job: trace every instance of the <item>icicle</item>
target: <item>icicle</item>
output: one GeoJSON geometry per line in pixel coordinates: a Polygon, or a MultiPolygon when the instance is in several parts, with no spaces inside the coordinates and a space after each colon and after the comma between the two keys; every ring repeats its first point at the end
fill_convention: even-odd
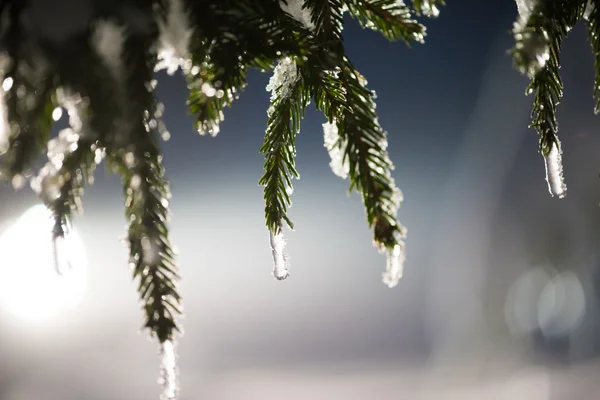
{"type": "Polygon", "coordinates": [[[188,58],[190,40],[192,35],[188,15],[182,0],[170,0],[166,21],[159,19],[158,23],[160,34],[159,41],[158,62],[155,67],[155,71],[165,69],[169,75],[173,75],[180,66],[192,68],[191,63],[185,62],[188,58]]]}
{"type": "Polygon", "coordinates": [[[162,391],[160,397],[161,400],[176,400],[179,390],[177,378],[177,365],[175,347],[172,341],[167,341],[161,344],[160,351],[161,360],[160,365],[160,374],[158,382],[162,386],[162,391]]]}
{"type": "Polygon", "coordinates": [[[552,196],[556,196],[560,198],[565,198],[567,188],[564,182],[562,160],[562,152],[560,144],[557,138],[556,141],[553,145],[548,155],[544,155],[546,174],[546,180],[548,184],[549,190],[552,196]]]}
{"type": "Polygon", "coordinates": [[[280,3],[282,10],[291,15],[294,19],[303,24],[305,28],[310,30],[314,30],[315,26],[313,22],[310,9],[306,7],[304,9],[304,0],[286,0],[286,2],[280,0],[280,3]]]}
{"type": "Polygon", "coordinates": [[[8,150],[10,133],[10,126],[8,120],[8,115],[5,97],[5,93],[10,90],[13,84],[13,81],[11,77],[4,79],[4,69],[8,63],[8,57],[0,55],[0,80],[2,84],[0,88],[0,154],[2,154],[8,150]]]}
{"type": "Polygon", "coordinates": [[[403,277],[404,264],[406,256],[405,255],[404,243],[401,242],[400,244],[396,244],[391,250],[386,250],[386,270],[383,276],[383,281],[390,289],[398,285],[399,281],[403,277]]]}
{"type": "Polygon", "coordinates": [[[59,275],[65,275],[65,273],[73,269],[71,260],[70,259],[69,250],[67,244],[67,240],[63,234],[58,234],[53,237],[52,246],[53,252],[54,264],[56,271],[59,275]]]}
{"type": "Polygon", "coordinates": [[[340,138],[338,132],[337,123],[335,120],[331,123],[323,123],[324,139],[324,145],[328,152],[331,159],[330,166],[334,174],[344,179],[348,178],[349,170],[349,164],[348,159],[345,155],[347,145],[347,141],[340,138]]]}
{"type": "Polygon", "coordinates": [[[286,242],[284,238],[282,229],[280,228],[278,233],[276,234],[271,231],[270,234],[270,241],[274,263],[273,270],[273,276],[278,280],[284,280],[290,275],[289,270],[289,266],[288,257],[284,250],[286,242]]]}

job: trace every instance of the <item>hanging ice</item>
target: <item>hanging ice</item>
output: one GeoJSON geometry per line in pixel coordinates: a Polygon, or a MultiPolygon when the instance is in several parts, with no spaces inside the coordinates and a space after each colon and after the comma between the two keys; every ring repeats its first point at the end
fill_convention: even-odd
{"type": "Polygon", "coordinates": [[[9,77],[4,80],[4,74],[3,72],[7,65],[9,60],[6,56],[0,56],[0,80],[2,84],[0,88],[0,155],[8,150],[10,133],[10,126],[8,120],[8,116],[5,98],[5,92],[11,89],[13,82],[12,78],[9,77]]]}
{"type": "Polygon", "coordinates": [[[305,3],[304,0],[286,0],[284,1],[280,1],[281,8],[299,22],[303,24],[306,29],[313,30],[315,27],[312,18],[310,9],[306,7],[304,9],[303,7],[305,3]]]}
{"type": "Polygon", "coordinates": [[[388,287],[392,288],[398,285],[400,279],[402,278],[403,274],[405,258],[405,252],[404,243],[400,242],[402,243],[397,244],[391,249],[386,250],[386,254],[387,258],[386,263],[386,270],[383,276],[383,281],[388,287]]]}
{"type": "Polygon", "coordinates": [[[548,184],[549,190],[552,196],[556,196],[560,198],[565,198],[567,188],[564,180],[562,162],[562,152],[560,144],[557,138],[556,141],[553,145],[548,155],[544,155],[546,174],[546,180],[548,184]]]}
{"type": "Polygon", "coordinates": [[[177,378],[177,365],[175,347],[172,341],[167,341],[161,344],[160,351],[161,360],[160,365],[160,369],[159,384],[161,385],[162,391],[160,396],[160,400],[174,400],[177,398],[179,390],[177,378]]]}
{"type": "Polygon", "coordinates": [[[278,280],[284,280],[290,275],[288,267],[288,257],[284,250],[286,242],[283,236],[283,232],[281,228],[280,228],[278,233],[276,234],[271,231],[270,234],[270,241],[274,263],[273,270],[273,276],[278,280]]]}
{"type": "Polygon", "coordinates": [[[345,155],[347,145],[347,141],[340,138],[338,132],[337,123],[335,120],[331,123],[323,123],[324,139],[324,145],[328,152],[331,159],[330,166],[334,174],[344,179],[348,178],[349,170],[349,164],[348,159],[345,155]]]}
{"type": "Polygon", "coordinates": [[[68,272],[72,270],[72,263],[71,263],[69,250],[67,244],[68,239],[65,236],[65,234],[56,235],[53,239],[53,250],[54,264],[56,271],[59,275],[64,275],[68,272]]]}
{"type": "Polygon", "coordinates": [[[190,28],[189,17],[187,14],[183,0],[168,0],[169,5],[166,22],[159,18],[158,22],[160,34],[159,39],[158,57],[159,61],[156,65],[155,70],[165,69],[169,75],[173,75],[180,66],[185,67],[188,63],[185,62],[188,58],[190,40],[192,35],[192,29],[190,28]]]}

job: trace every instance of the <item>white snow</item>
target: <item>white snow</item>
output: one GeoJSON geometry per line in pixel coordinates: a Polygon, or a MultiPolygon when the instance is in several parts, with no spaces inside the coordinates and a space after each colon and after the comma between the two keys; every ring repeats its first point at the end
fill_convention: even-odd
{"type": "Polygon", "coordinates": [[[519,14],[523,19],[527,20],[529,17],[534,8],[537,4],[538,0],[516,0],[516,2],[519,14]]]}
{"type": "Polygon", "coordinates": [[[535,61],[529,63],[521,69],[521,73],[526,73],[531,79],[544,67],[550,58],[549,50],[549,43],[550,41],[548,33],[543,29],[538,33],[534,33],[525,31],[527,23],[534,9],[539,0],[516,0],[519,13],[517,20],[514,25],[515,36],[518,40],[516,48],[519,52],[529,54],[528,58],[535,61]]]}
{"type": "Polygon", "coordinates": [[[387,250],[386,253],[387,258],[386,263],[386,270],[383,276],[383,282],[390,288],[397,286],[399,282],[403,275],[404,265],[406,257],[405,252],[405,246],[403,242],[398,243],[391,250],[387,250]]]}
{"type": "Polygon", "coordinates": [[[337,123],[335,120],[331,123],[328,122],[323,124],[324,138],[324,146],[327,150],[331,159],[330,164],[329,164],[334,174],[344,179],[348,178],[349,170],[349,164],[348,159],[345,155],[347,144],[347,140],[340,138],[338,132],[337,123]]]}
{"type": "Polygon", "coordinates": [[[273,268],[273,276],[278,280],[284,280],[290,275],[289,270],[289,263],[287,254],[284,251],[286,242],[284,238],[282,229],[280,228],[279,232],[276,235],[274,232],[270,231],[270,241],[274,263],[273,268]]]}
{"type": "Polygon", "coordinates": [[[440,13],[440,11],[438,7],[434,4],[427,0],[425,0],[422,4],[421,8],[421,12],[426,16],[431,17],[438,17],[440,13]]]}
{"type": "Polygon", "coordinates": [[[118,79],[122,78],[123,74],[123,66],[122,55],[125,38],[125,28],[116,24],[115,22],[108,20],[99,20],[95,24],[91,38],[91,42],[92,46],[114,76],[118,79]]]}
{"type": "Polygon", "coordinates": [[[186,10],[182,0],[170,0],[166,21],[159,19],[158,23],[160,34],[159,41],[158,57],[159,61],[154,69],[157,71],[165,68],[169,75],[173,75],[179,67],[189,66],[191,69],[191,62],[186,62],[189,57],[189,50],[190,40],[193,32],[190,26],[189,16],[186,10]]]}
{"type": "Polygon", "coordinates": [[[161,360],[160,365],[160,372],[159,381],[158,381],[162,388],[162,392],[160,396],[160,400],[176,400],[179,391],[177,375],[177,364],[175,347],[172,341],[167,341],[162,343],[160,349],[161,360]]]}
{"type": "Polygon", "coordinates": [[[304,6],[304,0],[281,0],[280,3],[281,7],[285,12],[289,14],[296,20],[304,25],[304,27],[310,30],[314,30],[315,26],[312,21],[311,12],[308,7],[303,8],[304,6]]]}
{"type": "MultiPolygon", "coordinates": [[[[157,240],[150,237],[144,234],[141,239],[142,253],[143,262],[149,265],[153,266],[157,264],[160,260],[160,251],[157,240]]],[[[136,177],[140,179],[139,175],[134,175],[134,179],[136,177]]],[[[139,182],[138,187],[139,189],[139,182]]]]}
{"type": "Polygon", "coordinates": [[[552,146],[551,150],[547,156],[544,156],[546,171],[546,181],[547,181],[549,190],[552,196],[556,196],[563,199],[566,195],[567,188],[565,182],[564,183],[562,160],[562,152],[560,142],[556,138],[556,144],[552,146]]]}
{"type": "Polygon", "coordinates": [[[586,9],[584,13],[584,19],[588,20],[595,8],[595,4],[593,0],[589,0],[587,4],[586,9]]]}
{"type": "MultiPolygon", "coordinates": [[[[297,71],[296,61],[289,57],[286,57],[278,63],[273,72],[268,84],[265,89],[271,92],[271,101],[277,98],[289,98],[292,94],[292,89],[294,85],[299,78],[297,71]]],[[[272,107],[270,107],[268,113],[270,116],[273,111],[272,107]]]]}

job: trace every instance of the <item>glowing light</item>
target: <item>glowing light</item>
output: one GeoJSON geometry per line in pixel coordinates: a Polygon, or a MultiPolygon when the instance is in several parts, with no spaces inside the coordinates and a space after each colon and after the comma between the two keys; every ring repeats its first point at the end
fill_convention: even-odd
{"type": "Polygon", "coordinates": [[[60,257],[68,257],[71,268],[62,275],[57,272],[54,264],[55,260],[52,238],[52,222],[50,213],[42,204],[29,209],[11,226],[0,237],[0,306],[8,312],[28,322],[44,322],[69,309],[75,308],[82,301],[88,286],[88,267],[82,242],[76,231],[71,231],[65,239],[62,248],[66,252],[60,257]]]}

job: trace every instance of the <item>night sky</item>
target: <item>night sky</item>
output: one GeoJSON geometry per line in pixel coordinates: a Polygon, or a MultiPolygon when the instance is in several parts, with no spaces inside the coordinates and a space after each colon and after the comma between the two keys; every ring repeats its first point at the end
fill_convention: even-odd
{"type": "MultiPolygon", "coordinates": [[[[390,290],[380,280],[386,261],[373,247],[358,194],[347,196],[348,183],[331,174],[322,132],[323,116],[309,108],[297,141],[297,166],[302,179],[296,181],[291,214],[297,231],[286,232],[292,277],[279,283],[270,276],[272,260],[263,216],[262,189],[257,183],[262,173],[261,145],[267,118],[269,74],[251,73],[246,91],[226,114],[218,137],[199,137],[185,108],[186,89],[183,77],[158,74],[157,96],[166,105],[165,121],[173,138],[164,144],[165,164],[172,188],[172,238],[178,249],[185,309],[185,334],[179,345],[182,399],[362,399],[366,398],[449,399],[592,399],[597,380],[584,379],[598,353],[599,311],[593,285],[598,266],[600,180],[598,123],[593,114],[593,60],[582,25],[574,30],[564,46],[562,71],[566,94],[558,113],[568,196],[561,200],[549,196],[535,132],[527,128],[532,99],[523,95],[528,81],[513,69],[507,51],[513,43],[510,31],[518,10],[512,0],[451,0],[438,19],[425,21],[429,31],[425,45],[392,43],[348,20],[344,38],[349,56],[377,94],[380,124],[389,132],[389,153],[396,166],[394,176],[405,197],[398,217],[408,229],[406,275],[397,288],[390,290]],[[543,265],[559,271],[576,270],[586,291],[586,315],[576,331],[550,340],[537,332],[512,336],[505,320],[505,302],[510,284],[525,270],[543,265]]],[[[142,315],[126,258],[123,206],[119,179],[100,167],[94,185],[86,191],[85,214],[74,223],[85,244],[90,270],[89,290],[80,306],[43,323],[28,323],[0,309],[0,400],[128,399],[158,398],[156,345],[141,332],[142,315]]],[[[85,25],[86,6],[74,0],[59,10],[40,0],[36,15],[43,30],[59,39],[85,25]]],[[[0,188],[0,229],[39,201],[28,188],[16,193],[7,183],[0,188]]]]}

